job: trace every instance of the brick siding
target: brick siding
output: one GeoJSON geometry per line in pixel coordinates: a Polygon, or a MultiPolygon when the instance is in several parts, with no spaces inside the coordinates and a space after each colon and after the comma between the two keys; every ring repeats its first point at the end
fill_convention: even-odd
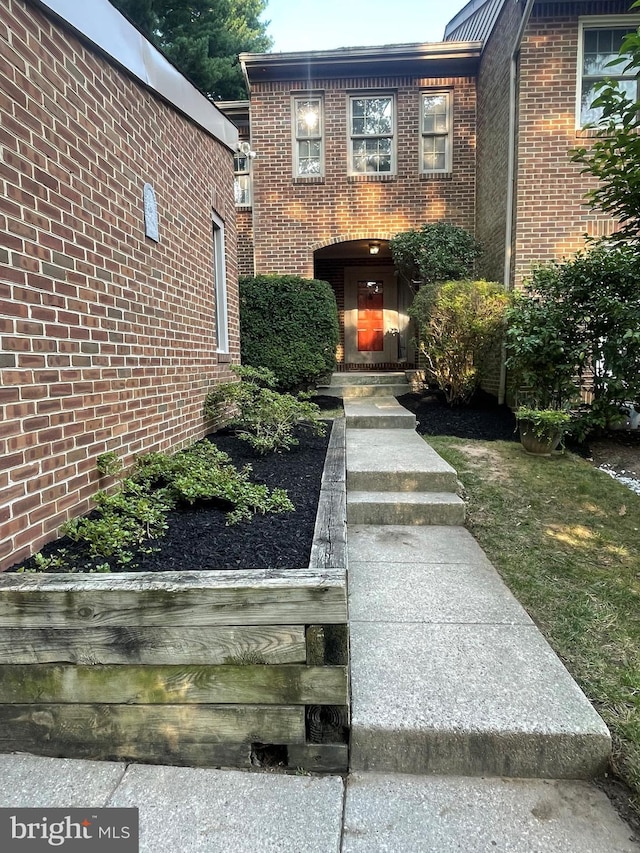
{"type": "MultiPolygon", "coordinates": [[[[251,99],[251,144],[257,155],[253,163],[253,217],[255,268],[258,273],[288,273],[313,276],[313,250],[338,242],[358,239],[387,238],[393,234],[443,219],[473,230],[475,218],[475,81],[469,78],[423,79],[390,77],[373,79],[330,79],[315,82],[313,89],[324,94],[325,138],[325,178],[308,182],[293,179],[291,120],[291,96],[305,87],[303,80],[253,84],[251,99]],[[356,91],[395,91],[397,102],[397,176],[348,178],[348,93],[356,91]],[[420,89],[439,88],[453,91],[454,138],[452,175],[431,178],[419,175],[420,89]]],[[[246,222],[238,223],[248,259],[246,222]]]]}
{"type": "Polygon", "coordinates": [[[208,385],[228,375],[228,362],[239,360],[236,244],[232,152],[23,0],[4,0],[0,8],[0,561],[0,570],[40,548],[69,516],[85,513],[99,484],[95,457],[108,450],[116,451],[127,465],[142,451],[175,449],[205,434],[201,403],[208,385]],[[216,355],[215,308],[212,274],[212,209],[225,222],[231,356],[216,355]],[[144,237],[142,194],[145,181],[154,186],[159,206],[160,243],[144,237]]]}

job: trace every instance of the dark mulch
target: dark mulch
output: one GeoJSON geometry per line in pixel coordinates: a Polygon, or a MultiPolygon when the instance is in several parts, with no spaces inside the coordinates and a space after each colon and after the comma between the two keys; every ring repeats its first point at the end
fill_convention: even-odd
{"type": "Polygon", "coordinates": [[[422,435],[448,435],[463,438],[482,440],[518,440],[514,413],[506,406],[498,406],[495,397],[481,392],[477,393],[468,405],[452,406],[447,405],[442,394],[436,391],[422,394],[413,393],[397,398],[401,404],[417,416],[417,431],[422,435]]]}
{"type": "MultiPolygon", "coordinates": [[[[250,522],[227,526],[225,512],[203,502],[171,511],[168,517],[169,529],[164,537],[153,542],[159,551],[138,557],[137,565],[120,567],[112,565],[112,571],[167,571],[251,568],[302,568],[308,565],[313,537],[322,474],[331,427],[330,422],[325,436],[315,436],[305,429],[298,430],[299,445],[289,451],[257,457],[246,442],[225,431],[207,437],[231,457],[236,467],[252,465],[252,479],[273,488],[285,488],[295,507],[295,512],[254,516],[250,522]]],[[[69,553],[79,553],[79,546],[65,538],[43,547],[42,552],[47,557],[64,546],[69,553]]],[[[32,560],[21,564],[28,568],[34,565],[32,560]]]]}

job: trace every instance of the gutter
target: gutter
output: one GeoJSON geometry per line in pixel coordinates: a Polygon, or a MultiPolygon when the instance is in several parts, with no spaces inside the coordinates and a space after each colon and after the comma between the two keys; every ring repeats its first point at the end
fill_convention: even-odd
{"type": "MultiPolygon", "coordinates": [[[[510,59],[509,102],[508,155],[505,242],[505,254],[503,280],[505,290],[511,290],[513,223],[515,188],[516,153],[517,82],[518,61],[524,31],[529,21],[535,0],[527,0],[514,43],[510,59]]],[[[499,404],[504,404],[506,395],[506,353],[503,345],[501,361],[500,378],[498,400],[499,404]]]]}

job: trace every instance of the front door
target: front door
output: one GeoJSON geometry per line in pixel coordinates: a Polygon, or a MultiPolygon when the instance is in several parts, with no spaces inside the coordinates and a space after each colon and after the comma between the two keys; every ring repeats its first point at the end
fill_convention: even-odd
{"type": "Polygon", "coordinates": [[[345,269],[345,362],[353,364],[397,364],[399,353],[397,283],[391,266],[369,267],[354,267],[345,269]]]}
{"type": "Polygon", "coordinates": [[[357,346],[358,352],[379,352],[384,350],[384,312],[383,308],[384,302],[383,292],[384,284],[382,280],[372,280],[368,279],[357,281],[357,346]]]}

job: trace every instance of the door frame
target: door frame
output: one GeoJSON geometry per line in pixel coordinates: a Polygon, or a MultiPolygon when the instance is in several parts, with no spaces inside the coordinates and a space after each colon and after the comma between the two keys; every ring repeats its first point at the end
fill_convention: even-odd
{"type": "Polygon", "coordinates": [[[382,266],[345,267],[344,298],[344,331],[345,363],[372,365],[398,362],[398,287],[394,267],[390,265],[382,266]],[[383,315],[384,345],[381,351],[359,352],[357,345],[358,293],[358,281],[368,280],[379,279],[383,281],[383,315]]]}

